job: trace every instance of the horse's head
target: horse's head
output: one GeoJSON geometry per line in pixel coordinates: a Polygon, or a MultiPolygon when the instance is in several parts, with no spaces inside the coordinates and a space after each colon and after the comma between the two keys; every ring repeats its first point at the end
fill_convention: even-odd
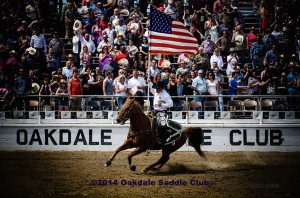
{"type": "Polygon", "coordinates": [[[121,123],[119,124],[124,125],[126,121],[130,119],[133,115],[135,112],[135,108],[137,107],[136,102],[137,101],[133,98],[127,98],[126,102],[124,104],[121,108],[119,113],[116,119],[117,123],[121,123]]]}

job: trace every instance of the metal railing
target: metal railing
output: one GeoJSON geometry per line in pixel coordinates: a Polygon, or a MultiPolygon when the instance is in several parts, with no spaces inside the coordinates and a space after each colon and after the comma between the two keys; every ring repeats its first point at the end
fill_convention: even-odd
{"type": "MultiPolygon", "coordinates": [[[[285,123],[298,124],[300,117],[300,96],[276,95],[258,95],[254,96],[250,95],[230,96],[227,95],[215,97],[207,95],[208,96],[200,96],[205,100],[201,103],[193,103],[194,96],[180,96],[176,97],[177,102],[168,112],[170,118],[184,124],[217,123],[215,124],[234,123],[260,124],[269,123],[267,124],[285,123]]],[[[4,104],[0,112],[0,123],[4,124],[13,123],[36,123],[40,124],[47,123],[73,123],[106,124],[116,124],[115,119],[118,113],[117,109],[116,96],[102,96],[94,95],[74,96],[67,98],[68,102],[65,109],[61,108],[60,101],[63,97],[59,96],[43,96],[33,95],[20,98],[21,106],[10,109],[4,104]],[[75,98],[77,98],[77,104],[73,103],[75,98]]],[[[144,109],[146,114],[149,111],[153,110],[152,102],[153,96],[144,96],[144,109]]]]}

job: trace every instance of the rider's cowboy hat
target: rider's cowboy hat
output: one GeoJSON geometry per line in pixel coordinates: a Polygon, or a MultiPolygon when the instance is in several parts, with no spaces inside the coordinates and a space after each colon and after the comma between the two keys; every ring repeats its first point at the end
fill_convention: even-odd
{"type": "Polygon", "coordinates": [[[81,21],[77,20],[74,22],[73,29],[75,31],[81,30],[82,26],[82,25],[81,21]]]}

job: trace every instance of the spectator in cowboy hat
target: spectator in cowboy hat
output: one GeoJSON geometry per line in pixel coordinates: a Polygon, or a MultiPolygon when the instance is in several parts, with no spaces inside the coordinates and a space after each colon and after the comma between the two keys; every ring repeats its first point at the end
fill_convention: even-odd
{"type": "Polygon", "coordinates": [[[25,61],[28,67],[29,68],[30,68],[36,71],[36,72],[38,76],[41,68],[40,65],[40,56],[39,58],[38,53],[36,49],[31,47],[30,47],[26,49],[25,58],[26,60],[25,61]]]}

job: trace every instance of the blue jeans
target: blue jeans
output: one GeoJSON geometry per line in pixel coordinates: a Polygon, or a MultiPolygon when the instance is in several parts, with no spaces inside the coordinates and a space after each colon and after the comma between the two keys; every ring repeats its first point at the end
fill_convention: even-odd
{"type": "Polygon", "coordinates": [[[265,58],[254,58],[252,61],[252,69],[257,69],[262,70],[263,68],[263,59],[265,58]]]}
{"type": "Polygon", "coordinates": [[[117,110],[120,110],[124,103],[125,103],[126,99],[125,97],[116,97],[118,108],[117,106],[117,110]]]}
{"type": "Polygon", "coordinates": [[[171,107],[171,110],[174,111],[181,111],[182,110],[182,106],[179,98],[172,98],[173,102],[173,107],[171,107]]]}
{"type": "Polygon", "coordinates": [[[236,52],[238,57],[240,58],[241,68],[243,69],[244,68],[245,60],[245,52],[246,54],[245,50],[240,50],[236,52]]]}
{"type": "Polygon", "coordinates": [[[222,96],[221,98],[222,94],[219,94],[218,97],[219,107],[220,111],[224,111],[224,103],[223,98],[222,96]]]}
{"type": "MultiPolygon", "coordinates": [[[[201,105],[204,106],[204,104],[205,98],[203,97],[199,97],[198,95],[194,97],[194,101],[197,102],[201,102],[201,105]]],[[[198,107],[194,107],[195,112],[196,111],[198,111],[202,108],[198,107]]],[[[205,95],[204,93],[203,95],[205,95]]]]}
{"type": "Polygon", "coordinates": [[[55,59],[56,67],[60,67],[62,58],[61,59],[62,54],[60,53],[58,53],[55,55],[55,59]]]}

